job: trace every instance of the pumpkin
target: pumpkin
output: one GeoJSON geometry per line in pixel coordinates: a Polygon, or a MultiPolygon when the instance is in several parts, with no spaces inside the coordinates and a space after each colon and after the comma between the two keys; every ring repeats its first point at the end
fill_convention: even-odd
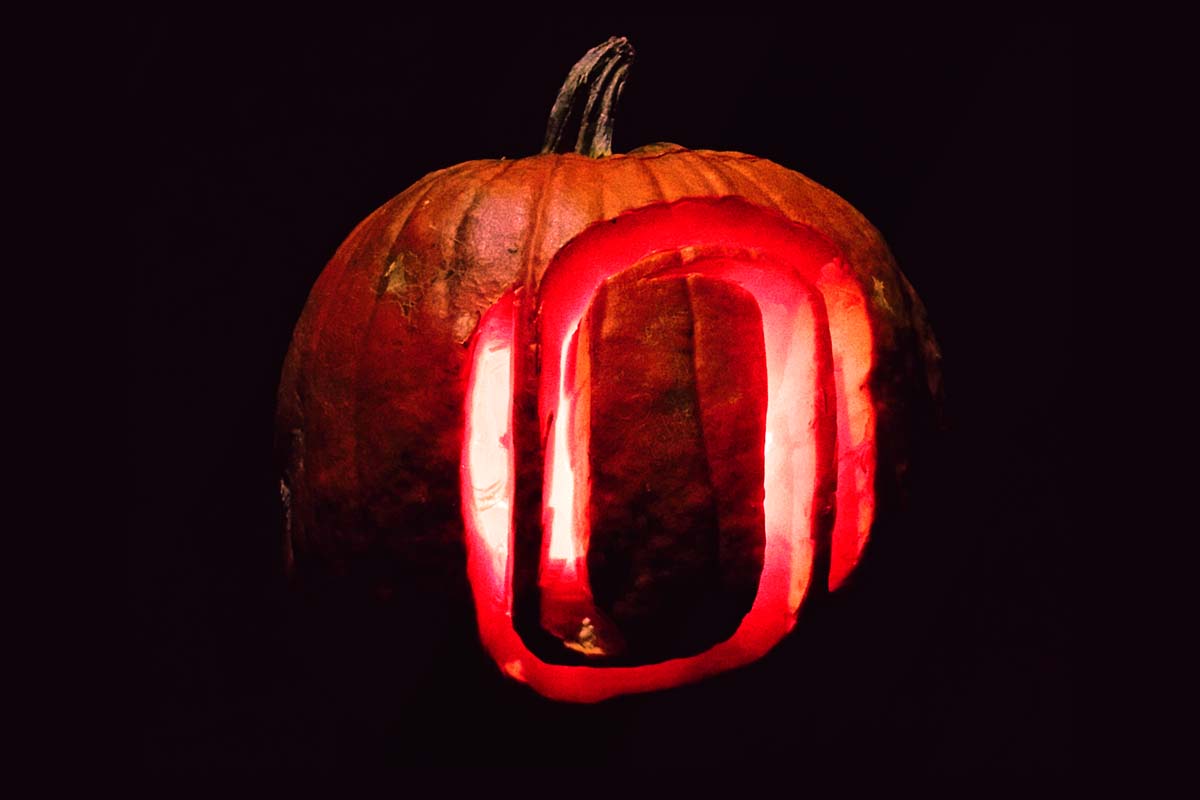
{"type": "Polygon", "coordinates": [[[898,511],[913,442],[929,425],[939,392],[939,353],[920,302],[877,231],[842,198],[794,171],[758,157],[662,144],[611,154],[612,116],[633,54],[627,40],[613,37],[575,64],[553,107],[542,153],[528,158],[472,161],[431,173],[374,212],[353,231],[319,276],[295,329],[279,387],[277,425],[289,567],[297,574],[365,574],[370,579],[456,580],[466,568],[482,643],[501,671],[551,698],[580,702],[671,687],[752,662],[791,631],[805,600],[844,584],[881,520],[898,511]],[[574,152],[558,152],[568,124],[581,110],[574,152]]]}

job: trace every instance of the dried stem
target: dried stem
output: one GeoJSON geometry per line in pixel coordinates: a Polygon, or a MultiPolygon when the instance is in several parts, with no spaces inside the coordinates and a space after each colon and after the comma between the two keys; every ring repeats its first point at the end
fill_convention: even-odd
{"type": "Polygon", "coordinates": [[[586,97],[580,117],[574,152],[597,158],[612,155],[612,138],[615,107],[619,100],[635,51],[625,37],[613,37],[602,44],[589,50],[572,68],[562,86],[550,113],[542,153],[558,152],[568,123],[584,97],[586,88],[586,97]]]}

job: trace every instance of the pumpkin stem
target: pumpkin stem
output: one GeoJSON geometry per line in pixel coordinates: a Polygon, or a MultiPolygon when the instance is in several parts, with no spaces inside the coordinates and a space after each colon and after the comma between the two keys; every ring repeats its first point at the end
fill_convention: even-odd
{"type": "Polygon", "coordinates": [[[574,152],[597,158],[612,155],[613,114],[635,52],[626,37],[612,37],[605,42],[589,50],[571,69],[559,92],[550,113],[542,153],[557,152],[568,122],[584,94],[583,89],[587,86],[586,101],[581,114],[574,152]]]}

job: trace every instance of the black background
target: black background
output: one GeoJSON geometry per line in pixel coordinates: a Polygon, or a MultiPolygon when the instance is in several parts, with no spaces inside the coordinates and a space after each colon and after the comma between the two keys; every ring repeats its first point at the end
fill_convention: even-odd
{"type": "Polygon", "coordinates": [[[225,767],[361,771],[398,764],[494,763],[566,768],[577,780],[603,788],[610,767],[637,762],[674,770],[748,763],[803,778],[818,771],[847,779],[914,773],[1061,773],[1070,761],[1071,679],[1066,656],[1068,621],[1059,554],[1068,527],[1063,481],[1070,465],[1059,421],[1067,387],[1071,260],[1071,28],[1048,19],[852,19],[826,23],[807,15],[746,19],[696,17],[473,20],[466,11],[442,19],[301,17],[223,20],[166,16],[136,19],[123,90],[134,111],[128,139],[136,151],[136,199],[126,210],[131,244],[128,391],[134,465],[129,569],[136,643],[133,673],[141,695],[131,759],[134,769],[206,770],[225,767]],[[358,220],[429,171],[469,159],[532,154],[540,145],[547,112],[566,69],[587,49],[613,34],[627,35],[639,52],[616,120],[616,151],[655,141],[755,153],[802,172],[849,199],[882,231],[928,308],[944,352],[950,432],[923,472],[903,527],[881,531],[852,586],[804,616],[795,634],[758,664],[692,687],[585,707],[555,705],[502,678],[478,648],[469,605],[402,590],[386,602],[289,588],[282,575],[277,480],[271,454],[275,386],[294,322],[321,267],[358,220]]]}

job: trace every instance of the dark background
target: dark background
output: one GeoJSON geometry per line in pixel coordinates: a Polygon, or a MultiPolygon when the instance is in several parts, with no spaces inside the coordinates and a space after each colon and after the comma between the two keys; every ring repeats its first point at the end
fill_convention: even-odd
{"type": "Polygon", "coordinates": [[[128,207],[131,458],[129,577],[135,635],[131,673],[141,699],[129,758],[133,770],[224,768],[366,770],[398,764],[491,763],[567,768],[577,780],[602,788],[612,766],[641,762],[673,770],[749,763],[803,777],[818,771],[851,781],[907,773],[1063,773],[1070,763],[1072,678],[1065,653],[1069,624],[1060,554],[1068,527],[1063,477],[1070,467],[1061,421],[1070,355],[1072,34],[1052,19],[931,19],[699,18],[478,21],[464,11],[455,19],[297,17],[219,20],[159,15],[134,20],[122,97],[130,103],[136,200],[128,207]],[[616,151],[655,141],[755,153],[800,171],[849,199],[882,231],[928,308],[945,355],[949,431],[921,473],[904,527],[881,531],[851,587],[804,616],[796,632],[760,663],[696,686],[585,707],[555,705],[502,678],[477,646],[469,604],[404,589],[386,601],[290,588],[282,575],[277,479],[271,455],[275,385],[293,326],[319,270],[358,220],[429,171],[472,158],[531,155],[539,147],[549,106],[567,69],[586,49],[615,34],[627,35],[639,52],[616,120],[616,151]]]}

